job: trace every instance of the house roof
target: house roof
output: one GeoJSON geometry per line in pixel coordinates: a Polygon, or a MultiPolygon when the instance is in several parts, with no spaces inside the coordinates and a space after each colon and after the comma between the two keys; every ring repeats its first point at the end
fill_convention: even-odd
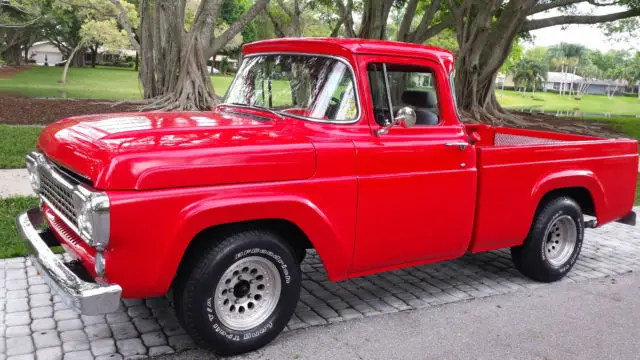
{"type": "Polygon", "coordinates": [[[570,73],[552,72],[548,72],[546,81],[555,83],[566,82],[575,82],[580,81],[584,78],[583,77],[570,73]]]}

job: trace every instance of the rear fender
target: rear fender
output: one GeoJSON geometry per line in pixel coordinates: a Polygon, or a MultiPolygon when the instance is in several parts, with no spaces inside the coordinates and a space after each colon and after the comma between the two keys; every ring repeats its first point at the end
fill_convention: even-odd
{"type": "Polygon", "coordinates": [[[549,174],[540,179],[532,189],[531,197],[532,201],[529,213],[531,217],[532,221],[538,206],[545,195],[552,191],[567,188],[586,188],[589,192],[592,198],[594,205],[594,216],[607,209],[607,198],[603,186],[596,176],[592,171],[584,170],[567,170],[560,172],[549,174]]]}
{"type": "Polygon", "coordinates": [[[171,281],[190,242],[203,230],[220,225],[256,220],[273,219],[287,220],[299,227],[307,236],[318,253],[327,271],[329,278],[335,280],[345,278],[351,264],[353,249],[353,239],[339,239],[328,218],[317,206],[307,199],[295,196],[248,196],[239,198],[227,199],[206,199],[186,207],[180,214],[180,227],[177,234],[175,245],[165,255],[165,269],[159,280],[162,288],[169,288],[171,281]]]}

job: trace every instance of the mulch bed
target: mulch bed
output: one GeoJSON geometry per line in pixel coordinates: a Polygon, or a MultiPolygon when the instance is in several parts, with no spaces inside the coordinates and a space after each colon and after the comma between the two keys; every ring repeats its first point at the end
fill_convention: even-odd
{"type": "Polygon", "coordinates": [[[0,65],[0,78],[9,78],[21,72],[31,68],[31,66],[29,65],[13,66],[4,66],[0,65]]]}
{"type": "Polygon", "coordinates": [[[0,93],[0,123],[4,124],[27,125],[46,125],[71,116],[105,113],[127,112],[136,111],[136,105],[130,105],[111,103],[101,100],[81,99],[83,100],[60,99],[43,99],[23,97],[0,93]]]}

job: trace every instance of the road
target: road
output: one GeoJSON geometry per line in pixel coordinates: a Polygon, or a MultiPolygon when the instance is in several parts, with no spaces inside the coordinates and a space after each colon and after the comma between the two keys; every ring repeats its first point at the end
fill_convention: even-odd
{"type": "MultiPolygon", "coordinates": [[[[259,351],[235,358],[239,360],[278,359],[372,359],[549,359],[639,359],[640,352],[640,273],[629,274],[574,283],[564,283],[502,295],[443,305],[429,308],[384,315],[330,325],[310,328],[286,333],[270,345],[259,351]]],[[[191,351],[160,358],[166,360],[212,359],[212,355],[202,351],[191,351]]]]}

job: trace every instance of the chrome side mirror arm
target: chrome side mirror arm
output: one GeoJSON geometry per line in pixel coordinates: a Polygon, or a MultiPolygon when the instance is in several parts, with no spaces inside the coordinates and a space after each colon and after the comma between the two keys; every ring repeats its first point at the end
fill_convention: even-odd
{"type": "Polygon", "coordinates": [[[396,125],[400,125],[401,127],[408,128],[413,127],[416,123],[416,114],[414,110],[410,107],[404,107],[399,110],[398,111],[397,115],[393,121],[389,124],[382,127],[376,130],[376,135],[379,137],[388,134],[391,128],[396,125]]]}

